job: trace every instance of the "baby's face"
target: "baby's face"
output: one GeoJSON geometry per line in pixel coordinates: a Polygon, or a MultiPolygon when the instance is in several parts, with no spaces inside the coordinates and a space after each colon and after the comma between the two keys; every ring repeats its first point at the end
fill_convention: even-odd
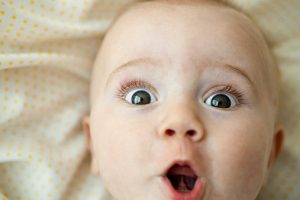
{"type": "Polygon", "coordinates": [[[181,199],[196,200],[202,199],[213,200],[254,200],[267,178],[268,170],[280,151],[282,133],[275,125],[275,104],[276,100],[272,83],[274,79],[268,52],[256,30],[247,18],[231,9],[204,3],[189,5],[166,2],[152,2],[139,5],[124,14],[111,29],[105,39],[97,60],[93,77],[93,103],[90,115],[85,121],[88,139],[92,153],[94,170],[99,172],[108,190],[116,200],[177,200],[181,199]]]}

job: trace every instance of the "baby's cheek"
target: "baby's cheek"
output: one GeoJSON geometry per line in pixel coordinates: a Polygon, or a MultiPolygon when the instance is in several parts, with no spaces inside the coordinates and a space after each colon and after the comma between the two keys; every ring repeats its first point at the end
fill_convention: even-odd
{"type": "Polygon", "coordinates": [[[226,129],[226,133],[215,139],[215,150],[213,170],[214,174],[213,180],[219,191],[225,194],[239,193],[240,199],[253,199],[261,187],[266,171],[266,155],[268,151],[268,137],[265,128],[257,126],[248,126],[248,124],[244,124],[237,127],[236,125],[226,129]]]}
{"type": "MultiPolygon", "coordinates": [[[[118,120],[117,117],[115,118],[106,117],[105,123],[99,124],[97,128],[97,133],[95,133],[95,138],[96,142],[97,150],[96,154],[99,165],[101,175],[109,182],[110,180],[114,180],[114,184],[118,185],[119,184],[126,185],[125,181],[130,180],[122,177],[131,175],[132,166],[137,161],[135,160],[136,156],[140,151],[139,146],[139,137],[136,137],[137,131],[133,132],[134,128],[131,128],[128,123],[125,123],[124,120],[118,120]]],[[[136,177],[131,177],[132,180],[136,177]]]]}

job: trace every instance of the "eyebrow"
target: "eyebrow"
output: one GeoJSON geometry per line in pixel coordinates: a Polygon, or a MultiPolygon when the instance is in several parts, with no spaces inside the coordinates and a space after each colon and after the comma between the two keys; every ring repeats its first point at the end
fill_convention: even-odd
{"type": "Polygon", "coordinates": [[[150,66],[148,65],[153,66],[158,63],[153,60],[153,59],[146,57],[142,58],[139,58],[131,60],[123,64],[122,64],[112,72],[111,73],[108,78],[105,86],[106,88],[109,84],[113,76],[121,71],[122,71],[127,68],[135,67],[139,65],[146,65],[150,66]]]}
{"type": "MultiPolygon", "coordinates": [[[[158,62],[148,57],[143,57],[145,58],[139,58],[131,60],[123,64],[122,64],[117,68],[110,74],[108,79],[106,83],[106,88],[108,84],[109,84],[110,80],[114,75],[127,68],[135,67],[139,65],[144,65],[146,64],[148,66],[155,66],[158,62]]],[[[242,76],[253,86],[255,85],[254,83],[247,74],[246,72],[245,72],[241,69],[233,65],[227,64],[223,64],[225,65],[221,65],[221,68],[225,68],[225,69],[233,72],[238,74],[242,76]]]]}
{"type": "Polygon", "coordinates": [[[229,71],[233,71],[241,75],[245,78],[246,78],[249,83],[253,86],[255,85],[253,81],[251,79],[246,72],[239,68],[235,66],[229,64],[225,64],[224,66],[225,68],[231,70],[229,71]]]}

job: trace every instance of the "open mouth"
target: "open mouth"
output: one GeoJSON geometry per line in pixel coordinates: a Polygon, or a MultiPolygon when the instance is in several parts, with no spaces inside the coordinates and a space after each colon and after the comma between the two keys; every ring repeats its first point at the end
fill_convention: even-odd
{"type": "Polygon", "coordinates": [[[166,177],[172,185],[173,189],[180,193],[187,193],[191,192],[194,188],[198,177],[194,171],[190,166],[186,164],[182,165],[178,164],[175,164],[167,171],[166,176],[166,177]]]}

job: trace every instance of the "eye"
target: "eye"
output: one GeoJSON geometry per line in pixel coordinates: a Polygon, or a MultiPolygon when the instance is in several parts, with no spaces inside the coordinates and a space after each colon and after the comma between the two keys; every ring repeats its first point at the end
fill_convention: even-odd
{"type": "Polygon", "coordinates": [[[149,92],[145,89],[135,89],[133,90],[132,90],[125,95],[125,100],[130,103],[132,104],[139,105],[143,105],[153,103],[155,101],[157,101],[156,97],[150,92],[149,92]]]}
{"type": "Polygon", "coordinates": [[[213,107],[220,108],[230,108],[236,106],[238,104],[238,100],[233,96],[229,94],[217,93],[208,97],[205,101],[205,103],[213,107]]]}

